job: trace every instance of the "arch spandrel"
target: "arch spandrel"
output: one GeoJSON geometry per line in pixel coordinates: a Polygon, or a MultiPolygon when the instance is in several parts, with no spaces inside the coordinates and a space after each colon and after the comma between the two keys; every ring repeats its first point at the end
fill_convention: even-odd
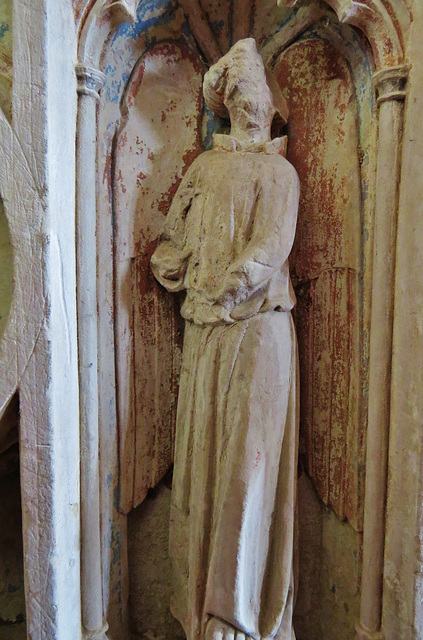
{"type": "MultiPolygon", "coordinates": [[[[405,59],[404,44],[407,30],[411,21],[411,13],[405,3],[401,0],[398,7],[390,0],[364,0],[360,1],[354,0],[319,0],[318,4],[325,4],[334,10],[340,22],[359,28],[366,36],[372,48],[377,70],[403,64],[405,59]]],[[[293,7],[301,4],[301,0],[278,0],[278,5],[293,7]]]]}
{"type": "Polygon", "coordinates": [[[99,68],[100,57],[109,34],[123,22],[133,22],[136,17],[136,12],[137,0],[90,0],[78,5],[76,0],[77,13],[76,14],[78,30],[78,57],[81,63],[92,65],[95,69],[99,68]]]}

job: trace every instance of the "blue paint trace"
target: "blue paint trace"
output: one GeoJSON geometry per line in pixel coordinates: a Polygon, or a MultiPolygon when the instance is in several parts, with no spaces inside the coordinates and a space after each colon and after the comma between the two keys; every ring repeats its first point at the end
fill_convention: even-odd
{"type": "MultiPolygon", "coordinates": [[[[111,43],[111,48],[121,60],[125,59],[125,42],[144,39],[144,52],[160,42],[154,32],[158,27],[162,28],[172,23],[179,7],[177,0],[144,0],[138,5],[135,23],[124,23],[120,25],[114,34],[111,43]]],[[[103,92],[106,102],[112,102],[118,104],[123,94],[132,70],[133,64],[129,64],[127,70],[117,75],[117,67],[113,64],[108,64],[104,71],[107,78],[103,92]]]]}
{"type": "MultiPolygon", "coordinates": [[[[168,24],[174,19],[176,11],[179,7],[177,0],[146,0],[140,2],[137,9],[137,17],[135,23],[125,23],[121,25],[116,32],[115,38],[124,35],[131,39],[135,39],[139,37],[144,33],[153,27],[162,26],[168,24]],[[150,18],[148,14],[154,14],[150,18]]],[[[149,43],[154,45],[154,42],[149,43]]]]}
{"type": "Polygon", "coordinates": [[[0,25],[0,40],[3,39],[6,32],[9,31],[10,28],[8,23],[2,22],[0,25]]]}
{"type": "Polygon", "coordinates": [[[203,145],[203,149],[206,151],[212,149],[213,145],[213,133],[229,133],[230,125],[229,121],[214,115],[212,111],[211,112],[205,104],[204,109],[204,114],[206,121],[206,129],[205,134],[202,141],[203,145]]]}

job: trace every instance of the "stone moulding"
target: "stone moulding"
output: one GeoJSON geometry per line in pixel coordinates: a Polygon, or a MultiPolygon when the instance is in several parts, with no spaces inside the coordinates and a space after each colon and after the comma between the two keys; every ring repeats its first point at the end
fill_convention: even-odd
{"type": "Polygon", "coordinates": [[[68,3],[13,1],[13,44],[12,127],[0,113],[0,192],[4,202],[13,249],[14,271],[14,291],[7,326],[1,339],[0,406],[8,401],[8,397],[17,387],[20,401],[19,455],[21,486],[23,551],[27,635],[35,640],[43,638],[80,638],[79,503],[79,459],[75,292],[74,283],[74,137],[76,100],[72,58],[68,55],[75,43],[71,9],[68,3]]]}
{"type": "Polygon", "coordinates": [[[364,32],[372,45],[375,58],[376,67],[389,66],[397,64],[403,60],[403,52],[399,35],[387,10],[379,0],[368,0],[367,4],[353,0],[329,0],[328,4],[333,8],[337,15],[340,22],[349,24],[358,28],[364,32]]]}
{"type": "Polygon", "coordinates": [[[100,95],[99,93],[105,81],[105,75],[98,70],[83,64],[78,64],[75,69],[76,71],[78,85],[77,88],[78,93],[92,97],[95,101],[100,101],[100,95]]]}
{"type": "Polygon", "coordinates": [[[84,639],[106,640],[108,626],[103,617],[102,558],[100,522],[99,429],[97,301],[97,246],[96,235],[97,213],[97,177],[96,170],[97,136],[96,107],[105,77],[99,68],[102,50],[109,33],[121,23],[134,20],[136,8],[135,0],[97,0],[85,18],[80,28],[78,43],[78,63],[75,68],[78,97],[76,175],[76,237],[78,309],[78,334],[80,413],[81,464],[81,603],[83,634],[84,639]]]}
{"type": "Polygon", "coordinates": [[[408,65],[400,65],[382,69],[378,71],[372,76],[377,94],[377,102],[378,106],[387,101],[394,100],[404,101],[406,97],[406,85],[408,77],[409,69],[408,65]]]}
{"type": "Polygon", "coordinates": [[[188,19],[192,31],[198,43],[206,58],[211,64],[215,62],[221,57],[222,53],[221,49],[207,21],[199,0],[179,0],[188,19]]]}
{"type": "MultiPolygon", "coordinates": [[[[199,0],[179,0],[182,6],[186,15],[193,33],[201,50],[210,64],[215,63],[225,52],[222,51],[212,30],[207,20],[203,9],[199,0]]],[[[234,30],[233,39],[234,43],[238,40],[249,36],[252,13],[252,0],[234,0],[233,9],[237,18],[233,26],[234,30]]]]}

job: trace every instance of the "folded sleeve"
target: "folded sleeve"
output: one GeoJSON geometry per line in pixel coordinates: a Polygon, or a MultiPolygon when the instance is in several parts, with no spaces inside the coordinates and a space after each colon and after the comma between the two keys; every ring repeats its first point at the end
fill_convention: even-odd
{"type": "Polygon", "coordinates": [[[287,260],[293,244],[296,226],[299,197],[299,181],[296,171],[287,161],[283,160],[283,165],[263,176],[258,186],[253,227],[251,237],[247,245],[235,261],[227,270],[220,295],[217,302],[227,308],[231,308],[245,301],[259,289],[287,260]]]}
{"type": "Polygon", "coordinates": [[[165,226],[158,245],[151,258],[151,268],[156,279],[170,292],[181,291],[184,287],[184,279],[190,254],[185,247],[185,227],[186,217],[191,206],[195,188],[196,178],[195,160],[186,173],[173,199],[167,215],[165,226]]]}

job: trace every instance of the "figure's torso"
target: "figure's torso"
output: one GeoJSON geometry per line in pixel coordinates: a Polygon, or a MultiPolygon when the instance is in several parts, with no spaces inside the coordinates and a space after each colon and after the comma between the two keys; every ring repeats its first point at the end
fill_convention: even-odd
{"type": "Polygon", "coordinates": [[[186,274],[185,285],[187,290],[202,291],[212,298],[219,289],[227,269],[240,255],[250,241],[254,226],[261,223],[256,218],[258,203],[264,189],[271,190],[274,194],[274,203],[270,197],[270,206],[278,207],[278,192],[282,201],[283,192],[295,172],[289,162],[279,155],[267,155],[260,153],[227,152],[218,150],[204,152],[196,161],[194,195],[186,221],[186,248],[192,252],[186,274]]]}

